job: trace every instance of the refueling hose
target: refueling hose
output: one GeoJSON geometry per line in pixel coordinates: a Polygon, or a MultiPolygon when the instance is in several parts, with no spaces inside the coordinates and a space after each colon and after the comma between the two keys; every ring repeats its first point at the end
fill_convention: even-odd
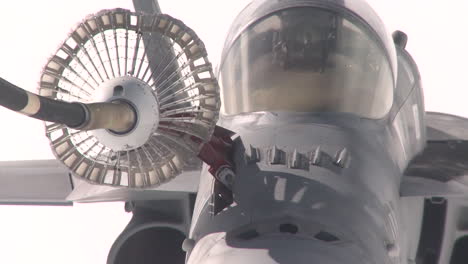
{"type": "Polygon", "coordinates": [[[0,105],[9,109],[40,120],[63,124],[71,128],[82,130],[90,130],[102,128],[109,129],[118,133],[125,133],[131,130],[135,126],[136,120],[136,114],[134,108],[127,103],[123,102],[109,103],[111,102],[86,104],[60,101],[41,96],[27,91],[1,78],[0,79],[0,105]]]}

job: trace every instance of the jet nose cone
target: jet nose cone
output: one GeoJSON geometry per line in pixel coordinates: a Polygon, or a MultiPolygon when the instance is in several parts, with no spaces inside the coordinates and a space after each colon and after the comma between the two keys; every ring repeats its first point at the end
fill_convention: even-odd
{"type": "Polygon", "coordinates": [[[249,240],[237,240],[233,242],[227,242],[223,239],[215,241],[211,238],[200,240],[192,252],[188,262],[190,264],[237,264],[241,263],[246,264],[309,264],[313,263],[324,264],[371,264],[357,247],[351,243],[331,242],[327,242],[310,239],[296,237],[292,235],[275,235],[273,236],[263,236],[249,240]],[[215,243],[212,247],[208,244],[215,243]]]}

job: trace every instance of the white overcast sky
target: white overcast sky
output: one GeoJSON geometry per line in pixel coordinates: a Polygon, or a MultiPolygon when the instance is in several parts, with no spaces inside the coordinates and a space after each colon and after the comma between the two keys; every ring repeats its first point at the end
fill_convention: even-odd
{"type": "MultiPolygon", "coordinates": [[[[401,29],[409,35],[408,49],[413,55],[421,71],[425,95],[426,109],[468,116],[468,30],[468,0],[392,0],[370,0],[372,4],[387,25],[389,30],[401,29]]],[[[129,220],[130,215],[124,213],[122,203],[113,204],[77,205],[65,208],[51,207],[24,207],[6,206],[0,207],[0,263],[20,264],[27,263],[104,263],[111,244],[129,220]]],[[[53,53],[72,27],[86,15],[104,8],[132,8],[131,0],[53,0],[27,1],[3,0],[0,4],[0,76],[28,90],[35,91],[40,72],[48,57],[53,53]]],[[[182,20],[196,31],[205,42],[213,64],[217,64],[227,30],[232,19],[250,0],[160,0],[162,11],[182,20]]],[[[44,135],[43,123],[0,108],[1,129],[0,134],[0,160],[48,159],[53,158],[44,135]]]]}

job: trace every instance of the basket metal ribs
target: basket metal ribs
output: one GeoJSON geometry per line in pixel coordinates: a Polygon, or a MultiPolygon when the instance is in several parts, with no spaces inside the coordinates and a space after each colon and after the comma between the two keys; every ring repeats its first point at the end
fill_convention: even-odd
{"type": "Polygon", "coordinates": [[[204,45],[194,32],[180,21],[167,15],[151,15],[136,13],[121,9],[103,11],[89,16],[75,28],[44,67],[39,85],[40,95],[59,100],[87,103],[100,101],[125,100],[135,108],[138,118],[136,128],[123,136],[107,130],[85,131],[74,130],[63,125],[45,122],[46,132],[53,152],[75,175],[92,183],[137,188],[154,187],[170,180],[182,172],[187,163],[195,158],[203,144],[210,139],[216,123],[220,106],[218,85],[213,73],[204,45]]]}

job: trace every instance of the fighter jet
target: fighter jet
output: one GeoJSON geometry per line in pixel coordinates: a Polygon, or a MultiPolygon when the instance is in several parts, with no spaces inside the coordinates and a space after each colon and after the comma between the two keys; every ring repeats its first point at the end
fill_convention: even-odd
{"type": "Polygon", "coordinates": [[[254,0],[236,17],[226,39],[217,74],[213,74],[202,40],[182,22],[160,12],[157,2],[134,0],[136,13],[121,9],[105,10],[87,18],[74,30],[44,68],[38,95],[26,92],[2,79],[0,87],[0,104],[15,111],[46,121],[46,132],[58,161],[0,163],[12,189],[3,201],[11,203],[55,203],[113,201],[126,201],[126,210],[133,213],[133,219],[115,242],[109,254],[108,263],[316,263],[336,264],[345,263],[394,264],[465,263],[467,217],[464,199],[468,190],[466,175],[468,164],[463,158],[466,153],[467,122],[463,117],[425,112],[420,74],[416,63],[405,49],[408,37],[400,30],[390,34],[377,14],[364,0],[254,0]],[[55,183],[24,186],[21,177],[32,178],[37,181],[55,183]]]}

